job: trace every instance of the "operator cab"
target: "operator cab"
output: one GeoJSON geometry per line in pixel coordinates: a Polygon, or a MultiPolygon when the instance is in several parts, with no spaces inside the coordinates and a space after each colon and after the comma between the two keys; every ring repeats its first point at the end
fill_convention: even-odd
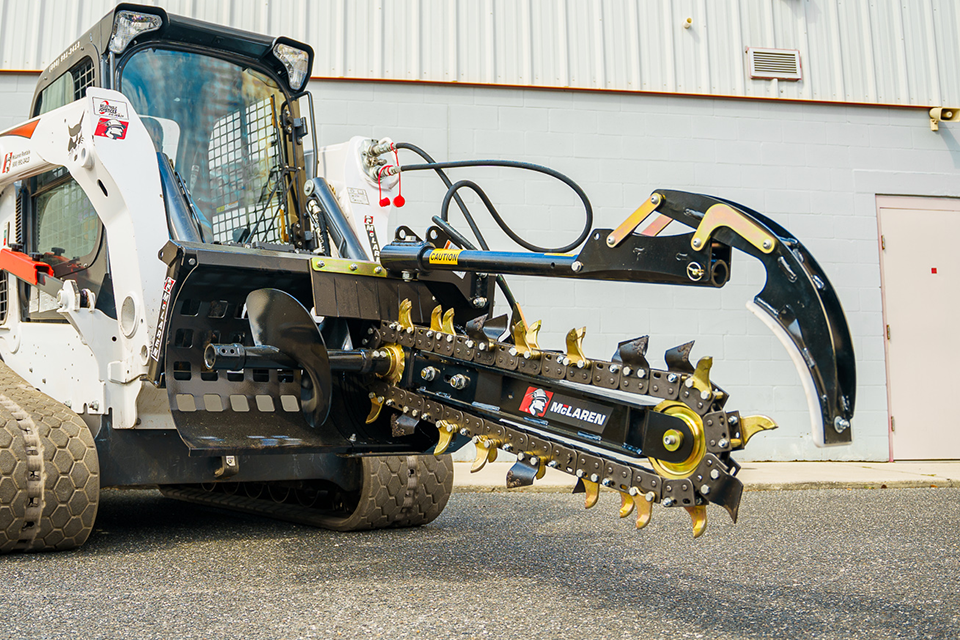
{"type": "MultiPolygon", "coordinates": [[[[37,116],[84,97],[90,86],[119,90],[142,119],[155,143],[171,238],[183,241],[233,243],[279,250],[301,249],[309,245],[310,235],[300,201],[305,179],[303,137],[315,127],[300,116],[299,99],[304,97],[314,54],[309,46],[286,38],[272,38],[168,14],[158,7],[120,4],[51,64],[41,76],[34,95],[32,116],[37,116]]],[[[94,291],[99,309],[115,317],[103,226],[90,202],[63,166],[26,181],[21,196],[23,222],[16,242],[37,259],[51,264],[57,277],[77,280],[79,287],[94,291]]],[[[54,304],[34,288],[23,288],[28,320],[63,321],[54,304]]],[[[97,105],[101,118],[123,113],[127,105],[97,105]]],[[[125,135],[124,123],[115,121],[114,136],[125,135]]]]}

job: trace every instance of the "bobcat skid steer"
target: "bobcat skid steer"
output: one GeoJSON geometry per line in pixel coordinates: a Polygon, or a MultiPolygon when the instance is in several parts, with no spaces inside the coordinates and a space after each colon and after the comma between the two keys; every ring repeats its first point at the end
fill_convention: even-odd
{"type": "Polygon", "coordinates": [[[74,548],[91,535],[101,488],[155,486],[175,498],[343,531],[421,525],[438,517],[452,490],[451,451],[473,442],[477,470],[504,450],[517,456],[507,484],[530,485],[551,467],[575,476],[589,508],[603,485],[621,497],[620,517],[634,513],[638,529],[649,523],[654,505],[688,510],[695,536],[705,531],[707,504],[720,505],[736,520],[742,489],[732,455],[773,421],[727,409],[728,395],[712,381],[711,358],[689,362],[690,343],[667,351],[664,369],[646,360],[647,337],[625,339],[609,360],[586,355],[582,348],[583,329],[571,330],[561,351],[538,344],[539,322],[527,322],[505,276],[516,275],[722,288],[730,276],[734,248],[762,262],[768,281],[751,305],[795,356],[809,398],[815,438],[823,446],[850,442],[856,372],[849,330],[835,291],[811,254],[787,230],[755,211],[718,198],[659,188],[616,229],[593,229],[589,198],[571,179],[547,168],[504,160],[439,163],[411,144],[361,138],[318,149],[311,96],[305,90],[314,56],[309,46],[286,38],[270,38],[167,14],[160,8],[121,4],[57,58],[39,79],[30,120],[0,134],[0,270],[0,552],[74,548]],[[565,247],[536,247],[511,231],[477,183],[449,180],[445,170],[474,166],[510,167],[550,174],[574,190],[583,202],[587,222],[579,239],[565,247]],[[449,188],[432,227],[388,229],[389,207],[402,204],[398,186],[401,171],[434,170],[449,188]],[[470,188],[523,252],[490,251],[459,193],[470,188]],[[450,223],[449,207],[460,207],[474,232],[468,237],[450,223]],[[501,294],[510,313],[494,318],[494,296],[501,294]],[[398,152],[419,154],[423,163],[400,165],[398,152]],[[661,234],[671,221],[691,229],[679,235],[661,234]],[[306,162],[303,143],[310,135],[317,158],[306,162]]]}

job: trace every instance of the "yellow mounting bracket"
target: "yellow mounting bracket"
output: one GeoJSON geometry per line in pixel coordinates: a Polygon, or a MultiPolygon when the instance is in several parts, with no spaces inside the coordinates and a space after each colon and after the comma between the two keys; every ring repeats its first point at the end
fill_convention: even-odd
{"type": "Polygon", "coordinates": [[[607,246],[611,248],[618,246],[624,239],[632,233],[643,220],[657,209],[664,200],[662,195],[655,192],[629,216],[613,231],[607,236],[606,241],[607,246]]]}
{"type": "Polygon", "coordinates": [[[729,228],[764,253],[768,254],[773,251],[776,245],[776,238],[757,223],[726,204],[715,204],[708,209],[696,230],[691,240],[691,245],[694,250],[700,250],[707,246],[712,236],[718,228],[723,227],[729,228]]]}

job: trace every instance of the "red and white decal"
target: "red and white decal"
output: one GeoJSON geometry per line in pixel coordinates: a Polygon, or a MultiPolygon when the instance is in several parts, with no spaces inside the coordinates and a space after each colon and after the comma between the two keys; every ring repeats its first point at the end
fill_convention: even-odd
{"type": "Polygon", "coordinates": [[[548,405],[554,394],[543,389],[531,386],[527,388],[524,398],[520,405],[519,410],[537,417],[543,417],[547,410],[548,405]]]}
{"type": "Polygon", "coordinates": [[[95,136],[105,137],[116,140],[124,140],[127,131],[128,123],[120,120],[108,118],[100,118],[94,133],[95,136]]]}
{"type": "Polygon", "coordinates": [[[31,150],[25,150],[20,152],[10,152],[4,155],[0,164],[0,174],[5,174],[18,167],[29,163],[31,156],[31,150]]]}

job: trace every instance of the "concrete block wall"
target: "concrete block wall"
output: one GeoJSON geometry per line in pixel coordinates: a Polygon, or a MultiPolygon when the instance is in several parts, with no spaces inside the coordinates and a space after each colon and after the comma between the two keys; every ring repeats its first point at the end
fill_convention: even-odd
{"type": "MultiPolygon", "coordinates": [[[[596,228],[613,228],[657,188],[680,189],[722,196],[763,212],[794,232],[824,266],[845,307],[859,363],[854,446],[818,450],[812,443],[805,401],[797,373],[779,342],[743,307],[764,285],[763,269],[743,253],[734,258],[732,281],[722,290],[550,279],[510,278],[529,319],[542,319],[541,345],[561,349],[566,331],[575,326],[587,326],[586,351],[607,358],[621,340],[650,334],[650,361],[661,365],[664,350],[696,338],[693,357],[714,356],[713,378],[732,396],[728,407],[772,416],[781,428],[757,437],[738,460],[886,460],[888,455],[886,388],[875,195],[960,196],[960,145],[950,123],[933,133],[923,110],[629,94],[369,82],[313,81],[320,145],[338,143],[356,134],[416,143],[437,159],[505,158],[543,163],[567,174],[584,188],[593,202],[596,228]]],[[[575,194],[560,183],[536,174],[504,169],[487,168],[451,171],[451,178],[470,178],[480,183],[515,230],[538,245],[557,247],[575,239],[583,225],[583,211],[575,194]]],[[[432,173],[404,174],[405,207],[393,213],[394,222],[423,230],[438,212],[445,189],[432,173]]],[[[36,78],[34,74],[0,74],[0,131],[25,119],[36,78]]],[[[463,192],[492,248],[515,249],[468,192],[463,192]]],[[[419,162],[413,154],[403,153],[403,163],[419,162]]],[[[458,212],[451,212],[453,222],[463,224],[458,212]]]]}
{"type": "MultiPolygon", "coordinates": [[[[504,158],[543,163],[567,174],[585,189],[594,205],[596,227],[614,227],[658,187],[707,193],[734,200],[769,215],[791,231],[814,253],[837,289],[851,326],[858,363],[858,383],[853,446],[818,450],[812,442],[806,404],[797,373],[779,341],[743,306],[763,287],[764,275],[761,265],[742,253],[734,258],[732,281],[721,290],[552,279],[510,278],[530,320],[542,318],[541,345],[561,349],[566,331],[575,326],[587,326],[586,352],[609,358],[619,341],[646,334],[651,336],[649,359],[661,365],[664,350],[696,338],[693,356],[714,355],[713,378],[731,394],[728,407],[772,416],[781,428],[757,437],[738,460],[886,460],[889,455],[876,194],[960,196],[960,146],[949,124],[932,133],[924,110],[840,105],[771,102],[650,95],[387,83],[313,81],[321,145],[335,143],[353,135],[386,136],[420,145],[437,159],[504,158]]],[[[574,194],[562,184],[534,174],[500,169],[471,169],[451,172],[451,178],[470,178],[482,184],[507,220],[522,236],[538,244],[559,246],[577,237],[584,215],[574,194]]],[[[433,175],[407,173],[403,179],[407,206],[393,214],[396,222],[424,230],[438,210],[445,189],[433,175]]],[[[466,196],[493,248],[514,249],[473,197],[466,196]]],[[[418,162],[414,155],[402,155],[402,162],[418,162]]]]}

